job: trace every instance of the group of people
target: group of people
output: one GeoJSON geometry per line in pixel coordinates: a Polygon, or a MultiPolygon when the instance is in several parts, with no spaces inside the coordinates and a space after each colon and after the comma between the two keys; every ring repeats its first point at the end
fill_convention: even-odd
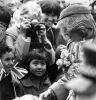
{"type": "Polygon", "coordinates": [[[64,1],[64,4],[61,8],[61,2],[57,2],[60,0],[18,0],[18,2],[13,5],[6,3],[0,3],[0,100],[95,100],[96,98],[96,46],[95,41],[96,43],[96,23],[94,10],[95,6],[95,0],[92,4],[88,4],[83,0],[71,0],[69,4],[64,1]]]}

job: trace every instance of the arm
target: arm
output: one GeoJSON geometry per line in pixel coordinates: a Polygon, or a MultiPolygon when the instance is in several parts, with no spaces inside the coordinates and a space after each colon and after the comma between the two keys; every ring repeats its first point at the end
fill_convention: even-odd
{"type": "Polygon", "coordinates": [[[48,88],[52,89],[52,92],[53,90],[56,96],[57,100],[66,100],[67,97],[69,93],[69,90],[66,89],[64,84],[65,84],[67,80],[66,80],[64,77],[60,79],[51,86],[48,88]]]}
{"type": "Polygon", "coordinates": [[[13,39],[11,36],[7,35],[6,38],[6,43],[13,51],[14,47],[14,46],[13,42],[14,44],[13,39]]]}
{"type": "Polygon", "coordinates": [[[46,35],[46,29],[44,25],[41,26],[41,31],[40,29],[39,34],[41,38],[41,40],[44,45],[45,50],[48,52],[51,57],[50,61],[50,65],[54,63],[55,61],[55,52],[50,41],[48,39],[46,35]]]}
{"type": "Polygon", "coordinates": [[[18,29],[15,25],[10,27],[6,30],[6,42],[8,46],[14,50],[14,43],[16,40],[18,36],[18,29]]]}
{"type": "Polygon", "coordinates": [[[42,100],[48,98],[50,98],[50,94],[51,96],[55,96],[56,99],[54,100],[58,99],[56,100],[66,100],[67,97],[69,93],[69,90],[66,89],[64,85],[66,81],[66,79],[64,78],[62,78],[50,86],[48,90],[41,94],[40,93],[39,99],[42,100]]]}

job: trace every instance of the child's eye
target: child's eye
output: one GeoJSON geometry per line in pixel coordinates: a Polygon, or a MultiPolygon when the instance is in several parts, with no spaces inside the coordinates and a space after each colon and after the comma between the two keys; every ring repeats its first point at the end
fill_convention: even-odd
{"type": "Polygon", "coordinates": [[[36,62],[32,64],[37,65],[39,64],[36,62]]]}
{"type": "Polygon", "coordinates": [[[41,65],[45,65],[47,63],[43,62],[42,61],[41,65]]]}

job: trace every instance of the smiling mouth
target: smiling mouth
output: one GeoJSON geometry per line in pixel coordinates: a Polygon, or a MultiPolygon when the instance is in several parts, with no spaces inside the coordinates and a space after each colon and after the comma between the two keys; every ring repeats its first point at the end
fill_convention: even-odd
{"type": "Polygon", "coordinates": [[[36,71],[36,73],[41,74],[44,72],[42,71],[36,71]]]}
{"type": "Polygon", "coordinates": [[[42,71],[35,71],[38,73],[42,73],[42,71]]]}

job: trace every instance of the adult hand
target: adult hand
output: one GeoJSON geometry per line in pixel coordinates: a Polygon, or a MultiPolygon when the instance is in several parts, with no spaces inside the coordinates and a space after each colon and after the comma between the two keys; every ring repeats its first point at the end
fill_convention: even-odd
{"type": "Polygon", "coordinates": [[[49,98],[50,98],[52,94],[52,90],[50,89],[48,89],[48,90],[44,92],[39,95],[39,100],[49,100],[49,98]]]}

